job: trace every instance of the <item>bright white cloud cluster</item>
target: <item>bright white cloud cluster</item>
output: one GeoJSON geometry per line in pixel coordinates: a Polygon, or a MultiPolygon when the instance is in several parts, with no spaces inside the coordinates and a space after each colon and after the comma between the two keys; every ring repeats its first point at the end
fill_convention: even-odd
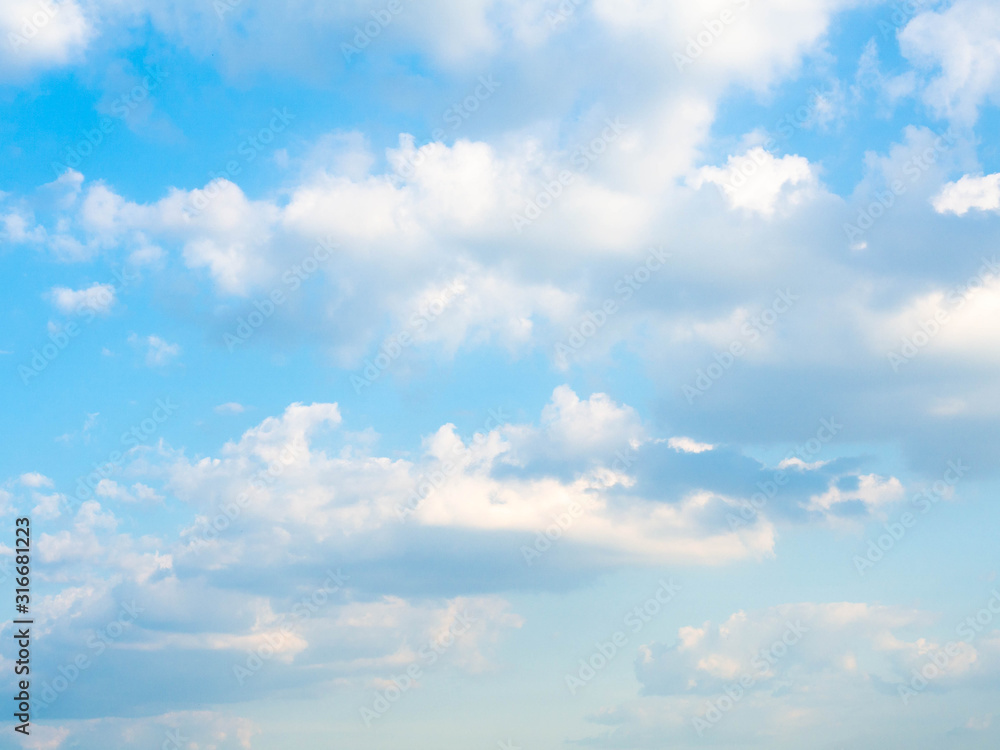
{"type": "Polygon", "coordinates": [[[961,216],[974,209],[980,211],[1000,211],[1000,173],[982,176],[965,175],[957,181],[948,183],[934,199],[933,204],[937,213],[951,213],[961,216]]]}
{"type": "Polygon", "coordinates": [[[653,0],[598,0],[594,5],[594,14],[615,31],[644,37],[669,55],[670,68],[703,81],[707,77],[713,77],[724,83],[736,80],[764,90],[777,76],[792,72],[825,34],[833,13],[857,5],[856,0],[813,0],[792,4],[778,1],[752,2],[748,0],[714,0],[697,4],[657,2],[653,0]]]}
{"type": "MultiPolygon", "coordinates": [[[[693,560],[713,565],[730,559],[768,554],[774,541],[771,525],[763,521],[738,532],[708,522],[713,514],[735,506],[735,500],[703,491],[680,497],[634,497],[624,504],[611,498],[634,484],[623,458],[648,440],[633,410],[615,404],[600,393],[583,402],[568,388],[560,387],[543,413],[541,427],[503,424],[466,443],[446,424],[426,440],[426,457],[418,463],[357,454],[357,447],[336,457],[312,446],[320,430],[340,422],[336,405],[294,405],[280,418],[270,418],[227,447],[221,460],[191,462],[181,456],[166,466],[165,487],[206,514],[185,535],[190,539],[185,554],[210,567],[233,556],[271,554],[247,545],[275,524],[312,545],[335,538],[348,548],[360,548],[373,533],[399,535],[415,529],[448,529],[457,534],[474,532],[517,533],[531,541],[573,506],[583,509],[565,534],[567,544],[600,549],[611,559],[645,561],[693,560]],[[248,492],[240,522],[258,530],[235,539],[206,532],[224,504],[248,492]],[[572,467],[573,478],[561,479],[539,470],[538,461],[558,462],[572,467]],[[253,476],[266,474],[270,465],[281,477],[253,492],[253,476]]],[[[511,564],[522,563],[514,547],[511,564]]]]}
{"type": "Polygon", "coordinates": [[[43,69],[63,65],[78,60],[93,34],[92,26],[85,16],[81,5],[75,0],[48,0],[44,3],[31,0],[11,0],[0,7],[0,76],[18,78],[35,69],[43,69]]]}
{"type": "Polygon", "coordinates": [[[817,190],[817,181],[809,161],[803,157],[790,155],[779,158],[759,147],[754,147],[741,156],[730,156],[725,167],[706,166],[700,169],[692,181],[692,186],[697,189],[706,183],[713,183],[723,191],[730,206],[767,217],[773,216],[780,206],[794,206],[801,203],[817,190]]]}

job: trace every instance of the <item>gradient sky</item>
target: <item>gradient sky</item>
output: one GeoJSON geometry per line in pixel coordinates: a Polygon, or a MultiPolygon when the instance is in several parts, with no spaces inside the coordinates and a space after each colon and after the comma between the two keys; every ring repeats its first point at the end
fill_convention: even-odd
{"type": "MultiPolygon", "coordinates": [[[[2,580],[12,598],[14,518],[33,519],[33,734],[21,739],[5,714],[0,749],[555,750],[567,748],[983,748],[1000,746],[1000,584],[997,580],[1000,468],[1000,6],[990,0],[885,3],[872,0],[284,0],[6,0],[0,8],[0,367],[2,580]]],[[[2,689],[15,691],[10,623],[0,649],[2,689]]]]}

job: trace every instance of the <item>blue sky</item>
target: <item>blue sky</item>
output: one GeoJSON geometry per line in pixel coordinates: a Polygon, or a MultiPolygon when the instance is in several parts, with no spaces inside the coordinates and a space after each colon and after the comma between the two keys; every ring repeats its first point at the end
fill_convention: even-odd
{"type": "MultiPolygon", "coordinates": [[[[33,519],[34,713],[28,739],[6,718],[0,747],[69,748],[499,748],[984,748],[999,742],[1000,584],[997,580],[1000,328],[1000,157],[995,140],[1000,94],[1000,9],[992,2],[526,0],[349,2],[11,0],[0,11],[0,263],[3,270],[0,515],[33,519]]],[[[0,546],[5,590],[13,596],[13,533],[0,546]]],[[[12,637],[0,649],[5,690],[14,690],[12,637]]]]}

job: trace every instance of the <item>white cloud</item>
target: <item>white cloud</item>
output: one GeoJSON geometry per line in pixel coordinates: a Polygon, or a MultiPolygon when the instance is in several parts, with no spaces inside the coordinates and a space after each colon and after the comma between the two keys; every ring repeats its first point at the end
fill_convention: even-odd
{"type": "Polygon", "coordinates": [[[37,244],[43,242],[47,236],[44,227],[37,225],[33,225],[34,218],[21,211],[15,209],[0,215],[0,224],[2,224],[2,237],[9,242],[18,244],[23,243],[37,244]]]}
{"type": "MultiPolygon", "coordinates": [[[[80,209],[65,219],[83,228],[83,239],[62,236],[62,257],[80,257],[116,242],[141,255],[146,248],[177,241],[186,267],[207,272],[219,294],[245,296],[269,286],[289,291],[285,280],[320,238],[328,238],[339,247],[317,274],[333,289],[339,312],[327,321],[342,358],[359,361],[378,333],[370,322],[388,311],[400,331],[446,287],[461,286],[439,323],[410,332],[420,342],[437,342],[451,355],[462,343],[496,341],[514,350],[532,340],[540,323],[572,321],[577,300],[556,283],[530,280],[529,253],[515,259],[515,268],[499,268],[492,248],[519,236],[511,219],[551,182],[551,171],[564,167],[570,155],[556,152],[539,155],[538,143],[516,143],[503,153],[482,142],[431,143],[416,149],[412,138],[403,134],[398,149],[387,150],[390,173],[349,177],[313,169],[292,189],[288,201],[250,200],[235,183],[220,179],[197,191],[171,190],[165,198],[147,205],[128,202],[100,184],[90,186],[80,209]],[[442,266],[452,270],[448,278],[440,279],[442,266]]],[[[597,256],[616,257],[636,251],[651,219],[648,201],[637,198],[627,186],[611,186],[593,170],[578,175],[557,204],[533,226],[528,246],[552,248],[554,235],[561,235],[559,245],[597,256]]],[[[621,138],[610,144],[605,163],[619,162],[630,170],[642,160],[621,138]]],[[[664,149],[655,133],[636,130],[648,148],[664,149]]],[[[658,171],[656,179],[670,181],[670,172],[658,171]]],[[[647,181],[648,169],[635,171],[647,181]]],[[[685,133],[684,150],[692,148],[685,133]]]]}
{"type": "MultiPolygon", "coordinates": [[[[99,183],[83,189],[84,201],[60,221],[84,229],[74,252],[93,252],[115,241],[132,253],[178,243],[186,267],[209,275],[218,294],[246,296],[275,287],[285,290],[285,277],[322,237],[339,244],[337,250],[309,283],[325,284],[331,296],[321,330],[333,347],[338,364],[354,367],[388,334],[406,331],[425,349],[451,357],[462,347],[498,343],[516,353],[564,334],[592,304],[579,293],[579,258],[625,268],[673,222],[652,208],[664,201],[691,223],[685,204],[693,196],[676,186],[676,177],[688,170],[713,112],[705,101],[689,97],[671,98],[640,119],[626,119],[597,162],[587,164],[536,222],[519,232],[513,219],[552,184],[552,176],[567,167],[577,171],[573,147],[546,147],[535,137],[498,140],[499,145],[460,140],[451,145],[432,143],[417,148],[411,136],[401,135],[398,149],[387,149],[388,174],[363,174],[353,166],[350,177],[313,168],[291,187],[287,200],[250,200],[236,184],[220,179],[200,190],[173,190],[154,203],[140,204],[121,199],[99,183]],[[416,332],[410,328],[415,315],[447,286],[461,287],[444,313],[416,332]],[[537,258],[550,258],[553,272],[539,278],[537,258]],[[379,329],[377,321],[394,320],[392,330],[379,329]],[[496,253],[501,246],[517,247],[514,253],[496,253]],[[664,128],[675,135],[663,140],[664,128]]],[[[803,158],[767,156],[760,187],[734,196],[736,203],[769,215],[803,198],[815,184],[811,167],[803,158]]],[[[285,305],[271,328],[294,331],[306,322],[296,317],[299,305],[285,305]]],[[[581,145],[605,131],[614,136],[602,117],[590,117],[578,128],[581,145]]],[[[626,336],[650,311],[636,308],[612,321],[626,336]]],[[[599,341],[587,357],[600,354],[599,341]]],[[[712,167],[702,175],[715,179],[712,167]]]]}
{"type": "Polygon", "coordinates": [[[699,189],[706,183],[713,183],[723,191],[731,208],[755,212],[765,217],[772,217],[780,206],[794,206],[802,203],[817,191],[817,181],[811,165],[804,157],[789,155],[778,158],[757,145],[742,155],[730,155],[725,167],[708,166],[701,168],[690,182],[695,189],[699,189]]]}
{"type": "Polygon", "coordinates": [[[285,528],[305,545],[338,538],[348,549],[373,534],[418,535],[420,529],[450,530],[454,535],[471,532],[520,533],[527,538],[552,524],[554,519],[576,504],[582,512],[565,534],[567,544],[604,551],[609,560],[669,561],[680,560],[710,564],[770,553],[774,537],[770,523],[762,519],[737,533],[710,521],[737,502],[704,490],[670,498],[622,496],[635,482],[623,457],[648,439],[634,412],[599,393],[583,401],[567,387],[559,387],[544,410],[540,426],[504,424],[466,443],[449,423],[424,440],[426,455],[418,463],[363,454],[363,446],[345,447],[338,457],[316,447],[321,426],[337,427],[340,413],[335,404],[292,405],[282,416],[269,418],[226,447],[221,458],[193,462],[179,455],[168,466],[168,491],[208,513],[185,533],[191,541],[187,553],[209,567],[233,553],[245,555],[254,534],[243,535],[239,552],[228,542],[200,542],[221,498],[247,493],[252,476],[270,465],[280,469],[280,478],[251,493],[254,499],[240,515],[245,528],[285,528]],[[536,474],[530,467],[540,459],[576,467],[564,478],[536,474]],[[428,477],[443,477],[428,485],[428,477]]]}
{"type": "Polygon", "coordinates": [[[806,668],[811,671],[834,667],[843,668],[843,648],[875,648],[896,642],[890,630],[915,622],[917,615],[884,607],[845,602],[832,604],[789,604],[751,613],[739,611],[717,625],[707,623],[679,627],[673,643],[654,643],[641,647],[635,671],[647,694],[680,694],[691,693],[711,696],[746,674],[756,677],[755,689],[766,690],[782,681],[792,670],[806,668]],[[773,645],[782,643],[780,659],[761,659],[761,653],[769,653],[773,645]]]}
{"type": "Polygon", "coordinates": [[[126,503],[153,502],[163,500],[162,496],[158,495],[153,489],[141,483],[136,483],[131,486],[130,490],[120,485],[116,481],[108,479],[101,479],[95,489],[95,495],[104,498],[126,503]]]}
{"type": "Polygon", "coordinates": [[[60,493],[45,494],[34,492],[32,495],[37,504],[32,508],[32,514],[42,520],[51,520],[57,518],[61,515],[61,504],[67,499],[60,493]]]}
{"type": "MultiPolygon", "coordinates": [[[[706,622],[681,626],[670,639],[641,646],[634,666],[642,687],[641,697],[617,707],[602,709],[600,723],[615,725],[615,746],[657,746],[665,741],[676,747],[701,747],[707,739],[721,746],[773,747],[776,733],[790,740],[789,747],[805,744],[820,731],[827,731],[836,744],[852,745],[853,730],[829,727],[831,705],[849,712],[860,721],[884,722],[893,727],[911,717],[918,702],[929,711],[933,694],[959,689],[976,690],[994,681],[1000,669],[1000,639],[989,628],[977,637],[969,627],[965,636],[955,631],[934,637],[927,634],[936,631],[936,614],[904,608],[856,602],[784,604],[754,611],[738,611],[720,623],[706,622]],[[925,685],[901,700],[900,687],[911,685],[916,670],[932,675],[925,685]]],[[[606,737],[594,738],[593,745],[611,746],[606,737]]]]}
{"type": "Polygon", "coordinates": [[[996,102],[1000,96],[1000,53],[996,41],[1000,34],[1000,8],[991,0],[959,0],[943,10],[925,12],[916,16],[899,34],[900,50],[915,66],[941,71],[927,83],[923,92],[924,100],[940,114],[967,125],[975,122],[980,108],[988,101],[996,102]]]}
{"type": "Polygon", "coordinates": [[[793,468],[801,470],[814,470],[822,467],[829,463],[829,461],[823,461],[807,462],[797,457],[792,457],[781,460],[776,468],[780,469],[793,468]]]}
{"type": "Polygon", "coordinates": [[[965,175],[957,181],[946,184],[941,191],[933,200],[933,206],[938,213],[951,213],[964,216],[970,209],[976,209],[980,211],[995,211],[1000,210],[1000,172],[989,175],[981,176],[965,175]]]}
{"type": "Polygon", "coordinates": [[[607,456],[614,451],[627,447],[635,447],[644,441],[644,431],[638,415],[631,406],[617,404],[605,394],[600,393],[594,394],[585,402],[569,387],[564,385],[556,388],[553,392],[550,403],[545,406],[541,415],[545,441],[565,454],[571,455],[603,453],[607,456]]]}
{"type": "Polygon", "coordinates": [[[20,481],[24,486],[33,488],[48,487],[53,487],[53,481],[48,477],[39,473],[31,472],[20,475],[20,481]]]}
{"type": "Polygon", "coordinates": [[[668,446],[679,452],[692,453],[700,453],[713,450],[715,446],[711,444],[698,442],[688,437],[673,437],[668,440],[668,446]]]}
{"type": "Polygon", "coordinates": [[[79,315],[88,313],[107,314],[114,305],[116,298],[116,293],[114,285],[96,283],[84,289],[74,290],[64,287],[55,287],[49,292],[49,297],[56,308],[65,314],[72,314],[79,315]]]}
{"type": "MultiPolygon", "coordinates": [[[[265,649],[264,668],[269,672],[294,671],[287,678],[308,683],[320,679],[336,690],[349,686],[355,695],[378,687],[413,663],[427,670],[436,662],[472,675],[493,668],[495,644],[511,629],[520,627],[523,621],[504,599],[494,595],[402,598],[395,595],[373,595],[363,585],[355,595],[355,577],[362,578],[354,569],[344,568],[346,583],[331,591],[329,562],[314,558],[309,538],[288,536],[286,528],[262,518],[274,544],[284,550],[267,565],[270,572],[297,570],[299,585],[271,593],[258,593],[254,587],[212,586],[213,568],[174,567],[174,556],[161,551],[173,542],[146,535],[136,538],[118,531],[116,518],[94,501],[84,502],[68,530],[41,533],[37,552],[65,587],[41,599],[35,606],[40,631],[45,633],[52,653],[64,662],[79,650],[79,633],[106,625],[129,600],[142,611],[113,646],[128,651],[128,662],[142,673],[155,667],[164,680],[189,679],[193,673],[231,672],[235,664],[244,664],[249,650],[265,649]],[[289,557],[287,543],[300,544],[309,559],[289,557]],[[446,635],[459,622],[469,624],[452,639],[446,635]],[[424,645],[435,647],[438,655],[429,662],[424,645]],[[313,585],[305,565],[316,565],[313,585]],[[317,599],[323,582],[327,593],[317,599]]],[[[231,564],[256,566],[263,558],[257,549],[246,550],[253,558],[232,558],[231,564]]],[[[120,496],[121,486],[103,482],[98,491],[101,496],[120,496]]],[[[231,696],[230,683],[220,682],[208,692],[220,698],[231,696]]],[[[315,418],[326,422],[333,414],[319,404],[315,418]]],[[[270,692],[274,684],[255,676],[254,685],[270,692]]],[[[215,735],[212,746],[227,747],[221,734],[215,735]]],[[[301,410],[298,420],[310,418],[301,410]]]]}
{"type": "Polygon", "coordinates": [[[4,77],[20,77],[31,70],[49,68],[67,64],[78,60],[93,32],[90,24],[85,17],[81,7],[75,0],[51,0],[47,2],[36,2],[32,0],[6,0],[0,7],[0,67],[4,77]]]}
{"type": "Polygon", "coordinates": [[[996,363],[1000,357],[1000,333],[994,323],[1000,313],[1000,265],[994,260],[986,260],[976,273],[962,283],[949,288],[940,288],[904,299],[896,308],[867,313],[864,317],[866,334],[873,350],[885,357],[892,353],[895,359],[888,360],[896,371],[924,357],[965,362],[996,363]]]}
{"type": "Polygon", "coordinates": [[[181,353],[181,347],[177,344],[172,344],[155,335],[150,335],[146,337],[140,337],[132,333],[129,338],[129,343],[138,348],[145,349],[145,364],[150,367],[161,367],[167,365],[181,353]]]}
{"type": "Polygon", "coordinates": [[[90,500],[81,504],[74,520],[72,530],[64,529],[51,534],[43,532],[39,537],[38,550],[41,559],[49,563],[89,563],[98,561],[109,550],[100,542],[99,535],[103,532],[115,531],[118,522],[113,514],[103,510],[98,502],[90,500]]]}
{"type": "Polygon", "coordinates": [[[661,63],[682,75],[693,76],[702,84],[707,78],[723,86],[735,80],[765,90],[777,77],[795,71],[803,58],[815,49],[826,34],[832,16],[835,12],[857,5],[857,0],[807,0],[791,3],[774,0],[710,0],[698,3],[664,2],[657,0],[595,0],[592,11],[600,21],[619,33],[645,39],[647,44],[657,46],[661,63]]]}
{"type": "Polygon", "coordinates": [[[228,402],[215,407],[214,410],[217,414],[230,415],[240,414],[245,411],[245,407],[243,405],[236,402],[228,402]]]}
{"type": "MultiPolygon", "coordinates": [[[[872,510],[879,509],[883,506],[893,504],[903,499],[904,489],[901,482],[896,477],[884,478],[873,474],[858,476],[858,486],[852,490],[845,490],[838,487],[831,487],[825,493],[810,498],[810,504],[812,508],[828,511],[839,503],[852,502],[862,502],[872,510]]],[[[801,467],[808,466],[803,463],[801,467]]]]}
{"type": "Polygon", "coordinates": [[[75,253],[94,252],[94,247],[109,247],[122,242],[130,249],[136,263],[156,263],[162,255],[162,249],[148,238],[150,234],[180,241],[185,262],[191,269],[205,269],[222,292],[243,296],[251,285],[263,283],[275,273],[262,250],[272,238],[279,213],[277,207],[270,202],[249,200],[236,185],[226,179],[215,179],[202,189],[187,191],[171,189],[166,197],[152,204],[138,204],[124,199],[101,182],[90,185],[78,214],[79,223],[87,234],[87,242],[75,253]]]}

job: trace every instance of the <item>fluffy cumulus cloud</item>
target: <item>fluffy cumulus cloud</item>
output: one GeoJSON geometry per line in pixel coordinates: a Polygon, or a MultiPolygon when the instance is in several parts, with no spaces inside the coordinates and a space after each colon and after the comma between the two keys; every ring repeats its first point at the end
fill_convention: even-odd
{"type": "Polygon", "coordinates": [[[881,349],[893,370],[897,372],[923,356],[941,361],[994,362],[997,349],[997,332],[991,321],[1000,306],[1000,263],[995,256],[983,258],[975,273],[959,283],[915,296],[903,302],[899,307],[869,318],[869,339],[876,350],[881,349]]]}
{"type": "MultiPolygon", "coordinates": [[[[628,281],[633,270],[683,222],[713,233],[720,207],[704,204],[703,185],[714,182],[732,209],[790,222],[830,201],[811,164],[801,156],[778,157],[758,147],[730,158],[726,167],[700,167],[685,189],[669,183],[692,170],[693,144],[682,144],[686,156],[666,155],[656,136],[658,120],[625,124],[609,118],[583,130],[597,134],[578,148],[561,149],[533,141],[497,148],[482,142],[430,143],[419,147],[404,133],[397,148],[387,149],[388,171],[350,176],[316,168],[302,174],[286,200],[252,200],[235,184],[223,178],[189,191],[173,189],[152,203],[131,202],[100,181],[90,184],[73,171],[39,190],[36,205],[55,190],[64,196],[61,209],[45,215],[30,204],[19,209],[35,221],[41,243],[58,259],[80,262],[105,254],[126,254],[130,267],[141,267],[151,248],[167,248],[190,274],[209,283],[226,304],[225,314],[231,321],[242,314],[241,300],[254,300],[278,291],[294,301],[278,310],[280,320],[293,314],[307,298],[302,290],[325,286],[330,304],[321,331],[342,364],[357,366],[373,346],[391,346],[399,334],[452,355],[463,347],[497,344],[517,353],[538,346],[554,349],[611,290],[620,302],[654,297],[628,281]],[[639,165],[669,161],[652,188],[675,205],[667,215],[651,212],[650,173],[639,165]],[[569,261],[581,255],[615,281],[608,290],[592,284],[585,269],[569,261]],[[543,270],[536,265],[542,251],[552,259],[543,270]],[[391,327],[375,326],[388,316],[391,327]]],[[[617,336],[628,337],[652,316],[679,327],[690,323],[674,311],[657,309],[647,301],[623,305],[608,326],[617,336]]],[[[671,254],[678,262],[670,274],[658,272],[651,287],[704,278],[710,269],[694,243],[671,254]]],[[[779,259],[745,255],[739,262],[762,274],[777,265],[779,259]]],[[[580,353],[584,358],[607,350],[608,337],[599,337],[580,353]]],[[[284,327],[292,336],[300,320],[284,327]]]]}
{"type": "Polygon", "coordinates": [[[702,167],[691,182],[696,189],[707,183],[713,183],[723,191],[730,206],[769,217],[775,213],[780,201],[782,205],[794,205],[808,198],[809,194],[816,187],[816,178],[807,159],[796,156],[777,158],[760,147],[754,147],[742,156],[730,156],[725,167],[702,167]]]}
{"type": "Polygon", "coordinates": [[[93,26],[80,3],[73,0],[49,0],[43,3],[30,0],[10,0],[0,10],[0,59],[3,78],[17,80],[36,70],[60,66],[80,59],[93,33],[93,26]]]}
{"type": "Polygon", "coordinates": [[[36,488],[41,487],[52,487],[52,480],[46,476],[35,472],[32,472],[21,475],[20,481],[24,486],[36,488]]]}
{"type": "Polygon", "coordinates": [[[900,50],[911,60],[926,71],[929,78],[923,90],[923,99],[939,113],[963,124],[973,124],[981,107],[989,102],[996,103],[1000,94],[1000,53],[995,42],[1000,31],[1000,10],[990,0],[959,0],[940,9],[929,9],[913,18],[899,34],[900,50]]]}
{"type": "MultiPolygon", "coordinates": [[[[175,566],[188,570],[209,570],[222,577],[235,565],[257,569],[279,564],[284,552],[273,544],[274,535],[295,545],[300,560],[318,567],[325,562],[345,565],[374,546],[400,561],[410,554],[450,556],[458,548],[508,581],[516,581],[559,540],[545,562],[557,569],[587,560],[585,569],[634,563],[693,562],[712,565],[773,554],[776,523],[842,517],[841,507],[852,507],[849,517],[880,516],[904,494],[898,478],[858,474],[849,467],[821,462],[770,467],[731,450],[682,438],[651,437],[633,409],[598,393],[585,400],[564,385],[556,389],[538,424],[508,422],[502,412],[491,416],[485,429],[466,439],[449,423],[424,438],[422,454],[411,458],[381,457],[340,429],[341,417],[337,404],[293,404],[280,416],[270,417],[223,448],[218,457],[188,457],[184,451],[165,446],[140,449],[125,471],[129,482],[99,478],[93,493],[102,502],[181,502],[195,516],[168,549],[175,566]],[[454,539],[442,549],[441,538],[454,539]]],[[[91,532],[72,538],[67,530],[43,547],[50,559],[78,554],[96,543],[91,532]]],[[[90,500],[86,529],[113,521],[90,500]]],[[[458,570],[454,582],[437,581],[444,591],[465,578],[458,570]]]]}
{"type": "MultiPolygon", "coordinates": [[[[335,541],[342,554],[366,548],[375,537],[402,547],[429,543],[446,531],[460,540],[488,534],[516,541],[534,552],[537,536],[554,525],[567,547],[591,548],[610,562],[688,560],[711,563],[768,553],[774,540],[769,523],[748,524],[746,530],[735,534],[719,520],[726,509],[736,507],[735,499],[704,490],[663,497],[652,488],[637,493],[632,465],[636,451],[649,442],[634,412],[598,394],[585,401],[564,386],[556,390],[538,425],[502,424],[464,440],[449,423],[424,439],[424,455],[414,461],[366,455],[360,445],[345,445],[332,454],[319,447],[322,433],[340,422],[336,405],[291,406],[281,418],[270,418],[227,447],[221,459],[192,461],[181,455],[159,459],[163,486],[179,499],[195,505],[200,514],[196,523],[186,530],[182,557],[192,565],[212,568],[238,557],[257,565],[275,525],[303,542],[302,552],[335,541]],[[239,537],[214,533],[212,526],[235,499],[243,532],[239,537]]],[[[516,572],[524,566],[526,554],[513,544],[506,565],[516,572]]]]}
{"type": "Polygon", "coordinates": [[[940,213],[950,213],[962,216],[974,209],[978,211],[1000,211],[1000,173],[982,176],[965,175],[955,182],[949,182],[933,200],[934,209],[940,213]]]}
{"type": "Polygon", "coordinates": [[[640,37],[650,44],[656,43],[672,68],[703,80],[707,77],[726,82],[735,80],[763,89],[777,77],[794,71],[806,54],[812,52],[825,33],[833,13],[858,5],[855,0],[814,0],[793,4],[782,2],[751,2],[747,0],[716,0],[700,4],[660,3],[651,0],[598,0],[593,7],[594,14],[616,32],[640,37]]]}
{"type": "MultiPolygon", "coordinates": [[[[69,172],[20,207],[57,259],[77,261],[103,254],[125,254],[130,263],[151,246],[171,251],[167,273],[182,272],[209,283],[222,303],[214,308],[215,341],[231,350],[270,343],[287,346],[311,333],[327,346],[340,366],[352,368],[366,390],[388,368],[391,377],[406,377],[423,356],[452,358],[471,348],[498,345],[519,356],[541,348],[561,367],[602,359],[622,340],[656,364],[665,337],[673,350],[668,382],[678,392],[695,380],[704,362],[735,343],[749,344],[741,362],[756,367],[781,357],[808,362],[826,358],[841,345],[835,333],[815,324],[832,305],[866,342],[885,327],[869,323],[886,317],[883,301],[856,284],[869,261],[843,254],[843,248],[876,248],[887,231],[913,226],[912,216],[936,195],[940,209],[954,199],[954,186],[940,187],[956,146],[955,136],[912,127],[885,155],[868,154],[867,174],[847,204],[821,184],[817,166],[799,155],[777,155],[756,145],[728,157],[724,166],[694,167],[693,153],[673,167],[674,180],[685,176],[687,185],[655,185],[668,209],[650,213],[649,179],[632,168],[659,157],[641,120],[620,130],[607,125],[594,130],[605,149],[592,163],[583,151],[539,150],[539,143],[497,146],[471,141],[417,145],[407,136],[387,152],[387,172],[368,166],[348,177],[321,163],[298,175],[286,200],[249,198],[237,184],[221,179],[195,190],[174,190],[149,204],[129,201],[106,184],[69,172]],[[806,300],[772,327],[754,323],[763,285],[778,279],[793,296],[806,300]],[[286,300],[256,338],[231,338],[237,322],[275,290],[286,300]],[[680,290],[712,285],[714,294],[698,307],[683,309],[671,301],[680,290]],[[649,276],[635,274],[665,237],[670,261],[649,276]],[[594,335],[581,336],[589,317],[610,300],[616,306],[594,335]],[[41,207],[54,194],[61,209],[46,216],[41,207]],[[726,262],[719,264],[702,252],[707,242],[726,262]],[[831,231],[818,241],[810,227],[826,224],[831,231]],[[571,167],[566,186],[560,182],[560,164],[571,167]],[[806,269],[825,268],[822,285],[806,269]],[[569,262],[582,255],[588,266],[569,262]],[[571,169],[582,158],[586,169],[571,169]]],[[[179,343],[136,337],[134,344],[148,348],[148,364],[158,367],[177,357],[179,343]]],[[[855,349],[855,355],[881,360],[887,349],[855,349]]],[[[912,281],[913,295],[927,281],[912,281]]]]}

